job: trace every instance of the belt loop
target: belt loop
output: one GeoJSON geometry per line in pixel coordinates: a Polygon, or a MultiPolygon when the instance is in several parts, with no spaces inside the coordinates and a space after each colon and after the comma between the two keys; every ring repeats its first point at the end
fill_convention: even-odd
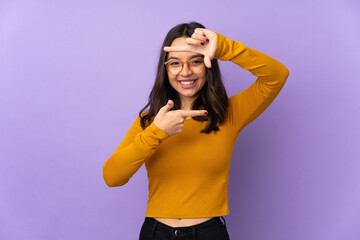
{"type": "Polygon", "coordinates": [[[193,224],[192,227],[193,239],[196,240],[196,234],[195,227],[193,224]]]}
{"type": "Polygon", "coordinates": [[[175,240],[175,231],[177,230],[174,231],[175,228],[172,228],[171,232],[172,236],[172,240],[175,240]]]}
{"type": "MultiPolygon", "coordinates": [[[[152,238],[156,237],[155,236],[156,227],[158,223],[158,221],[156,221],[153,228],[153,234],[152,238]]],[[[156,220],[156,219],[155,218],[155,220],[156,220]]]]}
{"type": "Polygon", "coordinates": [[[226,228],[226,222],[224,217],[222,216],[220,217],[223,219],[225,228],[226,228]]]}

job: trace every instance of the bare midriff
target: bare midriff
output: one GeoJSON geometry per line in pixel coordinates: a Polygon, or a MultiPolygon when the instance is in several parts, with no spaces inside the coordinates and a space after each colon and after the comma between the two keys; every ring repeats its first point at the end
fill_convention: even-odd
{"type": "Polygon", "coordinates": [[[209,217],[205,218],[153,218],[160,222],[170,226],[173,227],[185,227],[194,225],[199,224],[208,220],[212,218],[213,217],[209,217]]]}

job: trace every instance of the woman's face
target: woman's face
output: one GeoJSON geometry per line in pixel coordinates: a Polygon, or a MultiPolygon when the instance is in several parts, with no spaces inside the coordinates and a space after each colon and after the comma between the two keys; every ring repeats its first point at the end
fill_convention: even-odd
{"type": "MultiPolygon", "coordinates": [[[[199,92],[206,82],[206,68],[204,65],[204,71],[198,74],[192,73],[189,69],[188,64],[184,64],[182,71],[176,75],[175,75],[167,71],[169,81],[171,85],[178,93],[182,101],[182,105],[189,107],[192,102],[197,98],[199,92]],[[183,85],[180,81],[190,81],[195,80],[194,84],[187,85],[183,85]]],[[[174,52],[176,51],[168,53],[167,61],[172,58],[179,58],[176,60],[183,61],[187,61],[191,60],[195,56],[199,57],[204,55],[194,52],[174,52]]],[[[170,47],[177,46],[185,46],[187,45],[186,41],[186,37],[181,37],[174,39],[170,47]]]]}

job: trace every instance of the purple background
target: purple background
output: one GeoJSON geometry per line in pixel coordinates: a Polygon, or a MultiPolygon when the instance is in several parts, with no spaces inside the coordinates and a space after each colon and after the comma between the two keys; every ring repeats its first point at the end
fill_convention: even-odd
{"type": "MultiPolygon", "coordinates": [[[[148,193],[146,171],[144,165],[123,187],[111,188],[106,186],[102,176],[102,166],[124,137],[139,111],[146,103],[153,84],[161,44],[167,32],[175,25],[183,22],[198,21],[207,28],[269,55],[283,63],[291,71],[288,80],[279,96],[264,113],[241,132],[234,149],[230,171],[229,198],[230,215],[225,216],[231,239],[268,240],[355,240],[360,239],[360,224],[359,101],[360,78],[358,73],[360,46],[360,10],[358,1],[278,1],[156,1],[131,2],[127,1],[32,1],[2,0],[0,7],[0,239],[12,240],[33,239],[90,239],[137,239],[145,216],[148,193]]],[[[219,62],[229,97],[251,85],[257,79],[251,73],[230,62],[219,62]]]]}

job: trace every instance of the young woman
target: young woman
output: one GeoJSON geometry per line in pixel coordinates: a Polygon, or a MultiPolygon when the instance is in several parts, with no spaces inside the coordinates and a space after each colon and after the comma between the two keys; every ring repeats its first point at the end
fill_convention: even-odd
{"type": "Polygon", "coordinates": [[[177,25],[169,31],[163,42],[155,82],[146,106],[142,109],[123,140],[103,166],[103,174],[106,184],[111,187],[124,185],[145,162],[149,181],[149,196],[145,218],[140,233],[140,240],[180,239],[215,240],[230,239],[223,216],[229,214],[228,201],[228,184],[231,155],[238,135],[242,129],[254,120],[272,103],[283,87],[289,74],[288,69],[281,63],[269,56],[246,46],[241,42],[232,40],[195,22],[177,25]],[[249,71],[258,78],[251,86],[229,98],[223,84],[217,60],[233,62],[238,66],[249,71]],[[148,111],[144,112],[148,106],[148,111]]]}

